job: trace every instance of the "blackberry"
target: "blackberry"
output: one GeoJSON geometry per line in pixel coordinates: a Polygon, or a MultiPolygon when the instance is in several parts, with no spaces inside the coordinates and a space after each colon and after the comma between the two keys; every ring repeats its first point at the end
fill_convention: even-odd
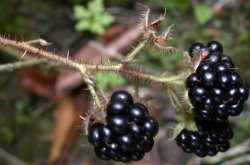
{"type": "MultiPolygon", "coordinates": [[[[200,63],[195,72],[188,76],[186,80],[186,86],[188,89],[188,95],[193,107],[194,114],[201,120],[208,121],[226,122],[228,120],[228,116],[235,116],[239,115],[242,111],[244,102],[248,99],[249,95],[249,91],[247,87],[243,83],[241,78],[239,74],[235,72],[234,68],[234,64],[229,56],[223,54],[223,47],[219,42],[215,41],[210,41],[206,46],[209,50],[208,56],[202,58],[200,63]]],[[[195,44],[190,47],[190,50],[199,47],[195,44]]]]}
{"type": "Polygon", "coordinates": [[[107,116],[106,120],[107,122],[107,127],[113,132],[117,134],[121,134],[129,132],[129,118],[125,116],[116,115],[114,116],[107,116]]]}
{"type": "Polygon", "coordinates": [[[194,117],[198,131],[191,131],[184,129],[179,133],[175,139],[178,145],[182,148],[184,152],[191,153],[195,153],[198,157],[213,156],[220,152],[225,152],[230,148],[230,144],[229,140],[233,137],[233,133],[228,123],[228,116],[237,116],[242,112],[244,103],[249,98],[249,90],[244,84],[239,74],[234,71],[235,66],[230,57],[224,54],[222,45],[216,41],[211,41],[206,46],[194,43],[189,50],[199,49],[201,50],[207,48],[209,52],[205,57],[202,53],[202,59],[195,72],[188,76],[186,80],[186,85],[190,102],[193,106],[194,117]]]}
{"type": "Polygon", "coordinates": [[[211,41],[206,45],[209,49],[209,51],[214,52],[220,54],[224,53],[223,52],[223,48],[221,44],[219,42],[215,41],[211,41]]]}
{"type": "Polygon", "coordinates": [[[233,137],[232,130],[229,126],[228,123],[225,123],[218,125],[214,122],[206,122],[195,119],[198,130],[196,131],[190,131],[186,129],[181,130],[181,131],[177,136],[175,140],[176,140],[177,145],[181,147],[184,152],[189,153],[194,153],[198,156],[201,157],[210,156],[214,156],[219,152],[224,152],[230,148],[230,144],[229,140],[233,137]]]}
{"type": "Polygon", "coordinates": [[[90,126],[88,135],[88,139],[91,145],[93,145],[95,153],[100,159],[107,160],[111,159],[115,161],[125,162],[141,160],[144,156],[146,152],[149,152],[152,148],[154,144],[153,138],[157,133],[159,129],[158,122],[153,118],[149,116],[149,112],[146,106],[140,103],[134,103],[132,96],[128,92],[124,91],[118,91],[113,93],[110,101],[106,108],[107,115],[106,118],[106,125],[99,122],[95,123],[90,126]]]}
{"type": "Polygon", "coordinates": [[[125,102],[129,104],[133,104],[133,98],[128,92],[123,90],[119,90],[119,91],[114,92],[111,97],[111,101],[116,102],[125,102]]]}
{"type": "Polygon", "coordinates": [[[204,48],[204,44],[199,42],[197,42],[193,44],[192,45],[189,50],[189,54],[192,58],[194,52],[197,51],[202,50],[200,49],[204,48]]]}

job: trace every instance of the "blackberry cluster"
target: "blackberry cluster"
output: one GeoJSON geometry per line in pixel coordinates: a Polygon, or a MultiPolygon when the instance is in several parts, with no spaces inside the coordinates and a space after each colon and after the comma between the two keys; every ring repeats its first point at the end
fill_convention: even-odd
{"type": "Polygon", "coordinates": [[[240,76],[235,70],[234,64],[229,56],[223,54],[223,49],[220,43],[214,41],[207,43],[207,47],[201,45],[201,43],[197,43],[192,46],[190,50],[191,52],[198,48],[198,49],[207,48],[209,53],[200,63],[195,73],[191,74],[186,80],[186,86],[188,89],[188,95],[191,102],[193,106],[196,117],[202,120],[208,121],[225,122],[228,120],[228,116],[235,116],[239,115],[242,111],[244,102],[248,99],[249,93],[248,88],[244,85],[240,76]]]}
{"type": "Polygon", "coordinates": [[[176,138],[177,143],[184,151],[189,153],[194,152],[198,156],[202,157],[207,156],[214,156],[219,152],[223,152],[229,149],[230,145],[229,141],[233,135],[232,131],[228,123],[228,116],[237,116],[242,112],[244,103],[249,97],[249,89],[244,85],[240,76],[235,70],[235,66],[230,57],[224,54],[222,45],[216,41],[211,41],[205,46],[201,43],[196,43],[192,45],[189,51],[190,56],[192,57],[194,51],[201,51],[203,56],[201,61],[195,72],[186,78],[186,86],[188,89],[188,95],[192,105],[193,105],[194,116],[198,130],[199,131],[190,131],[186,129],[183,129],[176,138]],[[209,52],[203,54],[204,51],[209,52]]]}
{"type": "Polygon", "coordinates": [[[219,152],[223,152],[227,151],[230,147],[230,143],[229,140],[233,137],[233,133],[231,128],[229,127],[228,123],[223,123],[219,125],[216,123],[212,123],[202,122],[197,120],[196,123],[198,130],[196,131],[190,131],[186,129],[184,129],[180,132],[176,138],[176,141],[178,145],[182,148],[184,152],[190,153],[194,152],[197,156],[201,157],[210,156],[214,156],[219,152]]]}
{"type": "Polygon", "coordinates": [[[94,146],[95,154],[100,158],[104,160],[109,160],[111,159],[115,161],[125,162],[141,160],[144,156],[145,153],[150,151],[153,147],[154,143],[153,137],[158,133],[159,127],[158,122],[154,118],[150,117],[147,107],[142,104],[138,103],[134,103],[132,96],[128,92],[124,91],[118,91],[112,94],[111,99],[106,109],[107,114],[106,119],[107,124],[97,122],[90,126],[89,130],[88,139],[90,143],[94,146]]]}

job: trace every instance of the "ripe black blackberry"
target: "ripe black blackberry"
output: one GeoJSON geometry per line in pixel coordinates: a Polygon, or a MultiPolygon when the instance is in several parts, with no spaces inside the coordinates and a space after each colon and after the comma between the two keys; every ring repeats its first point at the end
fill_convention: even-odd
{"type": "Polygon", "coordinates": [[[186,80],[186,86],[188,89],[189,100],[193,106],[193,110],[197,128],[197,131],[191,131],[184,129],[177,135],[176,140],[177,143],[185,152],[190,153],[194,152],[198,157],[213,156],[220,152],[224,152],[230,148],[230,144],[229,140],[233,137],[233,133],[228,123],[228,116],[238,116],[242,111],[244,102],[249,98],[249,90],[243,83],[239,74],[234,71],[234,64],[229,56],[223,54],[223,47],[218,41],[211,41],[205,46],[195,43],[192,45],[189,51],[191,57],[193,56],[190,52],[194,49],[201,51],[202,59],[195,72],[188,76],[186,80]],[[203,50],[209,51],[203,54],[203,50]]]}
{"type": "Polygon", "coordinates": [[[196,123],[198,130],[196,131],[190,131],[186,129],[184,129],[180,132],[176,138],[177,145],[181,147],[185,153],[194,153],[198,156],[201,157],[210,156],[214,156],[219,152],[223,152],[227,151],[230,147],[230,144],[229,140],[233,137],[233,133],[231,128],[229,127],[228,123],[225,123],[218,125],[214,122],[203,122],[196,119],[196,123]]]}
{"type": "Polygon", "coordinates": [[[204,44],[200,42],[197,42],[193,44],[192,45],[189,50],[189,54],[192,58],[193,57],[193,53],[195,53],[195,51],[198,51],[202,49],[203,47],[204,49],[204,44]]]}
{"type": "Polygon", "coordinates": [[[106,109],[107,114],[106,119],[107,124],[97,123],[92,124],[89,129],[88,139],[90,144],[94,146],[95,154],[100,158],[104,160],[109,160],[111,159],[115,161],[128,162],[132,160],[137,161],[143,158],[145,153],[150,151],[152,149],[154,142],[153,137],[158,133],[159,128],[158,122],[154,118],[150,117],[147,107],[142,104],[138,103],[134,103],[132,96],[128,92],[124,91],[118,91],[112,94],[110,102],[106,109]]]}
{"type": "MultiPolygon", "coordinates": [[[[248,99],[249,91],[246,86],[242,83],[242,80],[239,74],[235,72],[234,65],[230,57],[226,55],[222,55],[223,51],[223,48],[219,42],[215,41],[210,41],[207,45],[209,52],[208,56],[204,57],[197,68],[195,73],[191,74],[186,80],[186,87],[188,88],[188,92],[189,98],[193,106],[195,116],[201,120],[208,121],[225,122],[228,120],[228,116],[235,116],[239,115],[242,111],[244,102],[248,99]]],[[[191,46],[190,50],[191,49],[197,46],[191,46]]],[[[197,43],[193,44],[197,45],[197,43]]]]}

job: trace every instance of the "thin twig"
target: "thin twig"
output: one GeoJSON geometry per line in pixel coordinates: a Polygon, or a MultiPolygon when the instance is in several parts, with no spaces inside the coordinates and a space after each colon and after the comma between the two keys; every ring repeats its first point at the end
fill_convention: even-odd
{"type": "Polygon", "coordinates": [[[28,67],[40,64],[48,61],[45,59],[31,59],[33,60],[19,61],[11,63],[1,64],[0,67],[0,72],[5,72],[12,71],[18,69],[25,68],[23,67],[28,67]]]}
{"type": "Polygon", "coordinates": [[[4,158],[5,159],[12,164],[19,165],[29,165],[18,158],[12,155],[1,148],[0,149],[0,157],[4,158]]]}
{"type": "Polygon", "coordinates": [[[249,164],[250,160],[250,154],[246,154],[248,155],[244,155],[236,158],[232,160],[226,161],[220,165],[238,165],[245,164],[249,164]]]}

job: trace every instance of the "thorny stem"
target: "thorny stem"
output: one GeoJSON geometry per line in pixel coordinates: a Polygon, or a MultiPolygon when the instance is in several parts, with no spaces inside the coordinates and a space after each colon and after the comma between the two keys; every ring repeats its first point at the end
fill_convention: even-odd
{"type": "Polygon", "coordinates": [[[170,99],[170,101],[172,105],[173,106],[179,111],[181,111],[183,109],[182,105],[177,96],[169,86],[167,89],[168,95],[170,99]]]}
{"type": "Polygon", "coordinates": [[[36,56],[40,56],[53,61],[58,62],[65,65],[69,66],[72,68],[76,69],[81,72],[85,70],[84,66],[72,60],[61,57],[53,53],[48,52],[35,47],[25,42],[21,42],[0,37],[0,45],[12,47],[21,50],[26,51],[31,54],[33,54],[36,56]]]}
{"type": "MultiPolygon", "coordinates": [[[[102,65],[86,64],[80,63],[64,57],[62,57],[56,54],[42,50],[31,45],[25,42],[20,42],[13,40],[0,37],[0,45],[2,45],[6,47],[11,47],[19,50],[26,51],[28,52],[26,53],[32,54],[39,57],[40,56],[45,58],[65,65],[80,72],[85,76],[86,76],[86,71],[89,70],[97,72],[95,71],[111,71],[120,72],[133,78],[139,78],[151,81],[152,82],[161,83],[165,83],[181,85],[183,84],[182,78],[183,76],[182,74],[180,75],[169,77],[156,76],[124,68],[122,64],[110,65],[102,65]]],[[[142,42],[134,51],[138,53],[138,51],[142,49],[145,45],[145,42],[142,42]]],[[[136,53],[131,52],[129,56],[131,57],[129,59],[134,57],[136,53]]]]}
{"type": "Polygon", "coordinates": [[[135,57],[140,51],[141,50],[145,47],[146,43],[146,39],[145,41],[141,42],[138,46],[133,49],[133,51],[126,56],[125,61],[132,61],[135,57]]]}
{"type": "Polygon", "coordinates": [[[103,119],[105,117],[105,113],[103,109],[103,107],[99,98],[98,94],[96,92],[95,88],[96,84],[95,86],[92,84],[87,84],[88,88],[89,88],[90,94],[91,94],[93,99],[96,104],[97,108],[101,111],[101,115],[103,119]]]}
{"type": "Polygon", "coordinates": [[[103,107],[101,105],[101,103],[95,89],[93,85],[92,84],[88,84],[88,88],[91,94],[93,99],[94,99],[95,102],[97,107],[99,108],[103,107]]]}
{"type": "Polygon", "coordinates": [[[16,69],[20,69],[26,67],[32,66],[46,62],[47,62],[47,59],[31,59],[33,60],[19,61],[11,63],[8,63],[0,65],[0,72],[5,72],[12,71],[16,69]]]}

